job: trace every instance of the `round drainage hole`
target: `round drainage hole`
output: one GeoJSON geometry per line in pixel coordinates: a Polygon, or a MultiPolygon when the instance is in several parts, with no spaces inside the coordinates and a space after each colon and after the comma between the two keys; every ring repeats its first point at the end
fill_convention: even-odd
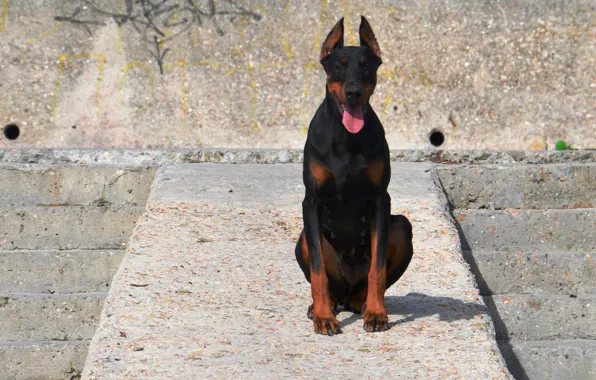
{"type": "Polygon", "coordinates": [[[11,140],[15,140],[19,137],[20,133],[20,129],[18,125],[11,123],[12,124],[7,124],[3,129],[3,134],[6,139],[11,140]]]}
{"type": "Polygon", "coordinates": [[[436,147],[440,146],[444,143],[445,139],[443,132],[439,131],[432,131],[429,136],[429,140],[432,145],[436,147]]]}

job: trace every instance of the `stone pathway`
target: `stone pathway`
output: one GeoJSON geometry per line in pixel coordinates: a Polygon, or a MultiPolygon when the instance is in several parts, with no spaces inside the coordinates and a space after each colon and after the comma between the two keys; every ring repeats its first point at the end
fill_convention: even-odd
{"type": "Polygon", "coordinates": [[[303,193],[300,165],[249,165],[187,164],[162,167],[158,172],[145,214],[138,222],[129,247],[109,292],[98,329],[92,341],[83,376],[89,379],[128,379],[151,378],[197,379],[242,377],[246,379],[319,378],[413,379],[420,378],[511,379],[496,343],[493,326],[469,269],[462,257],[458,235],[447,209],[443,193],[434,183],[432,165],[419,163],[394,163],[390,190],[393,212],[407,215],[414,227],[414,258],[404,277],[385,293],[391,329],[383,333],[365,333],[360,316],[345,312],[338,315],[344,333],[334,337],[315,335],[305,310],[311,301],[309,286],[294,259],[294,244],[302,227],[301,204],[303,193]]]}

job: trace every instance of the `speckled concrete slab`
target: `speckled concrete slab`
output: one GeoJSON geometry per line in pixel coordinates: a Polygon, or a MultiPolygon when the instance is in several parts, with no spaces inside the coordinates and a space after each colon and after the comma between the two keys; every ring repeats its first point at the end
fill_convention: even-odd
{"type": "Polygon", "coordinates": [[[315,335],[305,310],[311,301],[310,289],[294,259],[294,244],[302,227],[301,210],[301,165],[234,165],[196,164],[165,167],[158,172],[145,214],[138,223],[127,253],[115,278],[103,311],[100,325],[92,341],[83,377],[90,379],[186,378],[190,379],[243,377],[253,379],[310,378],[410,379],[419,378],[511,379],[495,341],[493,325],[466,264],[462,258],[457,232],[446,209],[446,202],[441,191],[434,183],[432,167],[427,164],[394,164],[390,190],[394,212],[408,216],[414,227],[415,257],[404,277],[386,293],[391,330],[381,333],[365,333],[360,316],[345,312],[338,314],[344,333],[333,337],[315,335]]]}

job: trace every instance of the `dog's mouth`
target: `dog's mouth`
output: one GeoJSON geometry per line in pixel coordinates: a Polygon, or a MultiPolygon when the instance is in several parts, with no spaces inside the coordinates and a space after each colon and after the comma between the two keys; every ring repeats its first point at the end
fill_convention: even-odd
{"type": "Polygon", "coordinates": [[[353,134],[360,132],[364,125],[364,113],[366,112],[367,106],[365,105],[354,105],[342,104],[338,102],[339,110],[342,117],[342,122],[347,131],[353,134]]]}

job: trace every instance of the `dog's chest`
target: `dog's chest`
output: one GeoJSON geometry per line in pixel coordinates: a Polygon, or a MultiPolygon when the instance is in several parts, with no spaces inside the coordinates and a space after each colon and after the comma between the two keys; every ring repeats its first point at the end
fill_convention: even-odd
{"type": "Polygon", "coordinates": [[[353,171],[354,172],[348,172],[337,178],[335,185],[335,196],[345,204],[358,203],[364,199],[364,197],[371,192],[371,185],[367,183],[366,179],[362,173],[353,171]]]}
{"type": "Polygon", "coordinates": [[[329,195],[338,199],[335,199],[345,204],[358,203],[365,200],[367,195],[372,194],[375,190],[374,185],[367,176],[367,172],[369,165],[362,155],[354,155],[340,164],[333,165],[333,180],[329,189],[329,195]]]}

